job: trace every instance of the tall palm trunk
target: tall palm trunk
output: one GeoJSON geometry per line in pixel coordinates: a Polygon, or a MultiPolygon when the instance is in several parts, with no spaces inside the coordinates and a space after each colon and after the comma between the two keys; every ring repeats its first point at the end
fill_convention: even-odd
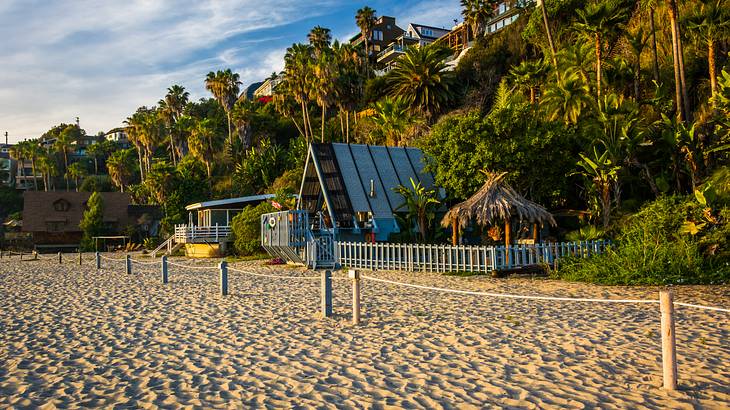
{"type": "Polygon", "coordinates": [[[33,175],[34,189],[36,191],[38,191],[37,175],[36,170],[36,166],[35,157],[31,157],[31,163],[33,175]]]}
{"type": "Polygon", "coordinates": [[[560,76],[558,71],[558,67],[556,55],[556,50],[551,31],[549,24],[546,8],[543,0],[538,0],[538,4],[541,8],[542,16],[547,38],[551,53],[551,58],[559,78],[560,76]]]}
{"type": "Polygon", "coordinates": [[[636,64],[634,76],[634,88],[635,100],[638,102],[640,99],[640,73],[641,67],[640,54],[641,53],[637,54],[636,64]]]}
{"type": "Polygon", "coordinates": [[[233,140],[232,123],[230,110],[227,110],[226,112],[227,116],[228,128],[229,142],[231,145],[232,147],[233,143],[233,140]]]}
{"type": "MultiPolygon", "coordinates": [[[[679,60],[680,76],[683,98],[684,107],[685,115],[687,122],[692,122],[692,113],[690,109],[690,102],[686,83],[685,66],[683,54],[683,47],[680,29],[680,27],[677,23],[676,27],[677,33],[678,52],[679,60]]],[[[679,16],[678,11],[676,16],[679,16]]]]}
{"type": "Polygon", "coordinates": [[[650,17],[650,25],[652,40],[652,50],[653,66],[653,70],[654,80],[659,83],[659,72],[658,55],[656,38],[655,19],[654,17],[655,11],[653,7],[649,9],[650,17]]]}
{"type": "Polygon", "coordinates": [[[676,28],[677,24],[676,5],[676,0],[669,0],[668,14],[669,14],[670,23],[672,38],[672,43],[673,63],[675,82],[675,100],[677,115],[677,120],[681,122],[685,121],[682,87],[682,82],[680,78],[680,66],[678,40],[678,32],[676,28]]]}
{"type": "Polygon", "coordinates": [[[601,34],[596,32],[595,41],[596,65],[596,71],[597,93],[597,100],[600,109],[601,104],[602,78],[602,69],[601,65],[602,61],[602,47],[601,34]]]}
{"type": "Polygon", "coordinates": [[[68,162],[67,153],[68,152],[64,151],[64,175],[66,186],[66,190],[67,192],[71,189],[69,187],[68,168],[68,162]]]}
{"type": "Polygon", "coordinates": [[[138,154],[138,158],[140,171],[140,177],[142,182],[144,182],[145,178],[145,173],[144,164],[142,156],[142,151],[139,147],[137,150],[138,154]]]}
{"type": "Polygon", "coordinates": [[[346,143],[350,144],[349,143],[350,127],[350,122],[349,115],[350,117],[350,112],[348,109],[346,112],[346,143]]]}
{"type": "Polygon", "coordinates": [[[325,131],[325,124],[326,110],[327,112],[326,106],[324,106],[322,107],[321,126],[321,142],[324,143],[325,131]]]}
{"type": "Polygon", "coordinates": [[[305,103],[302,99],[301,104],[301,105],[303,120],[304,134],[306,142],[309,143],[309,130],[307,124],[307,120],[305,103]]]}
{"type": "Polygon", "coordinates": [[[711,94],[714,98],[716,94],[717,85],[716,62],[716,45],[714,40],[708,40],[708,62],[709,72],[711,87],[711,94]]]}

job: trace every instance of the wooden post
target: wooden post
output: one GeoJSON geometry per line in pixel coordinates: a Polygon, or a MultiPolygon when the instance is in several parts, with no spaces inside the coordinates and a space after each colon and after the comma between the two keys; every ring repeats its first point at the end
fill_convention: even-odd
{"type": "Polygon", "coordinates": [[[168,270],[167,257],[165,254],[161,259],[161,267],[162,283],[167,285],[168,281],[168,270]]]}
{"type": "Polygon", "coordinates": [[[510,262],[510,253],[509,249],[511,241],[511,226],[510,221],[508,218],[505,222],[505,248],[506,246],[505,253],[505,263],[509,268],[510,262]]]}
{"type": "Polygon", "coordinates": [[[127,254],[125,257],[125,268],[126,274],[132,274],[132,264],[130,255],[127,254]]]}
{"type": "Polygon", "coordinates": [[[452,221],[452,245],[455,246],[458,244],[458,239],[459,229],[458,218],[454,218],[452,221]]]}
{"type": "Polygon", "coordinates": [[[332,279],[331,281],[332,274],[330,270],[327,270],[321,273],[321,309],[323,317],[332,317],[332,279]]]}
{"type": "Polygon", "coordinates": [[[101,269],[101,256],[99,252],[95,252],[95,256],[96,268],[97,270],[101,269]]]}
{"type": "Polygon", "coordinates": [[[222,296],[228,296],[228,270],[226,261],[222,261],[219,265],[220,275],[220,291],[222,296]]]}
{"type": "Polygon", "coordinates": [[[663,380],[663,388],[669,390],[677,390],[677,369],[676,346],[673,295],[673,291],[668,291],[660,291],[661,332],[662,346],[663,380]]]}
{"type": "Polygon", "coordinates": [[[352,283],[353,295],[353,306],[352,323],[355,325],[359,325],[361,316],[360,313],[361,309],[360,308],[361,284],[360,272],[355,270],[349,270],[348,275],[353,281],[352,283]]]}
{"type": "Polygon", "coordinates": [[[80,267],[82,264],[82,253],[80,249],[78,251],[78,263],[80,267]]]}
{"type": "Polygon", "coordinates": [[[58,260],[59,264],[62,264],[62,252],[58,252],[58,260]]]}
{"type": "Polygon", "coordinates": [[[533,238],[534,244],[536,244],[538,243],[538,224],[536,221],[533,225],[532,240],[533,238]]]}

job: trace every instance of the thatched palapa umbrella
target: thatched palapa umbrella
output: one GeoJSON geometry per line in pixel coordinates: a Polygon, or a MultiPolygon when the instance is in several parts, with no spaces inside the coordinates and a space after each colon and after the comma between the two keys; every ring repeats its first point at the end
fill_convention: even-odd
{"type": "Polygon", "coordinates": [[[479,191],[467,200],[452,207],[446,214],[442,220],[442,227],[452,227],[454,232],[452,241],[455,246],[458,240],[458,230],[465,227],[473,220],[481,226],[491,225],[498,221],[505,221],[505,243],[508,247],[510,243],[510,222],[513,217],[534,224],[533,231],[533,237],[537,240],[537,225],[548,223],[552,226],[557,225],[551,213],[542,206],[525,198],[503,181],[507,173],[499,173],[485,172],[487,180],[479,191]]]}

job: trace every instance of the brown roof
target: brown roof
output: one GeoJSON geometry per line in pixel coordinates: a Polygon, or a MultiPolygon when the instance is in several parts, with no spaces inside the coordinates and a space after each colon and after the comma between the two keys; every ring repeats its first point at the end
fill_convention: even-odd
{"type": "MultiPolygon", "coordinates": [[[[23,220],[23,232],[49,232],[49,224],[55,224],[55,232],[80,232],[79,224],[91,193],[87,192],[65,192],[57,191],[49,192],[27,191],[24,195],[23,220]]],[[[128,207],[131,202],[130,194],[117,192],[106,192],[101,193],[104,205],[104,214],[103,218],[105,222],[117,222],[117,229],[123,229],[126,225],[134,224],[134,219],[128,216],[128,207]]]]}

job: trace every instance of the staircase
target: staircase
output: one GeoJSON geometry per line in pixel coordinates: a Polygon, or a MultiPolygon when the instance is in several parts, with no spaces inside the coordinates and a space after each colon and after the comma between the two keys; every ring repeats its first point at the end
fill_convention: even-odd
{"type": "Polygon", "coordinates": [[[334,268],[336,264],[336,261],[334,247],[334,236],[331,232],[321,231],[314,235],[311,235],[307,245],[308,256],[307,261],[311,269],[334,268]]]}
{"type": "Polygon", "coordinates": [[[158,256],[156,255],[165,249],[163,255],[169,255],[178,250],[184,244],[175,241],[175,235],[171,235],[168,239],[151,252],[151,256],[154,258],[158,256]]]}

